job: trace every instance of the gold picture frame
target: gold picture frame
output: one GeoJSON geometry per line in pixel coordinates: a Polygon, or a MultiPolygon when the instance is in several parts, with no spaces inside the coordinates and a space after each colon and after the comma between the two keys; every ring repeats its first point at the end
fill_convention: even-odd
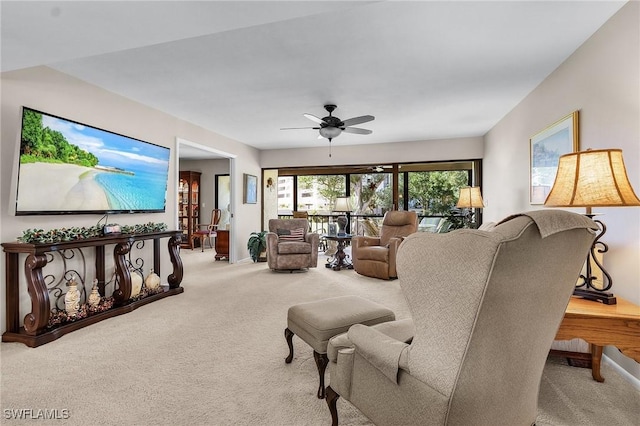
{"type": "Polygon", "coordinates": [[[257,204],[257,176],[248,174],[243,174],[244,179],[244,198],[243,202],[246,204],[257,204]]]}
{"type": "Polygon", "coordinates": [[[539,206],[543,204],[553,185],[557,171],[559,156],[579,151],[579,111],[576,110],[534,135],[530,139],[530,204],[539,206]]]}

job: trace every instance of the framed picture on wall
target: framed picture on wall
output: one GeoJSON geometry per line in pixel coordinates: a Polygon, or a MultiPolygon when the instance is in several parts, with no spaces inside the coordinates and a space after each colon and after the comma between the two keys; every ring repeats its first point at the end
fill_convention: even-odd
{"type": "Polygon", "coordinates": [[[554,183],[560,156],[566,154],[579,151],[579,111],[574,111],[531,137],[530,142],[530,204],[543,204],[554,183]]]}
{"type": "Polygon", "coordinates": [[[257,176],[246,174],[244,174],[244,204],[257,204],[257,176]]]}

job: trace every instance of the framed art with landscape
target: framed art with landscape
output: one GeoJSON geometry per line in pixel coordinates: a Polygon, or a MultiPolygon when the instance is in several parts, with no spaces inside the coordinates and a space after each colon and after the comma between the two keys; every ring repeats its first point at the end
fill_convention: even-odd
{"type": "Polygon", "coordinates": [[[244,174],[244,204],[257,204],[257,176],[252,175],[248,174],[244,174]]]}
{"type": "Polygon", "coordinates": [[[579,150],[579,130],[578,111],[574,111],[536,134],[530,138],[530,204],[543,204],[553,185],[558,167],[559,157],[579,150]]]}

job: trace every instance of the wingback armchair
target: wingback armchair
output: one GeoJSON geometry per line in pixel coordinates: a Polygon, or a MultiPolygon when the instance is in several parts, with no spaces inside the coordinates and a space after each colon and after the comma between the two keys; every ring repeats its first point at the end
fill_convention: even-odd
{"type": "Polygon", "coordinates": [[[384,279],[397,278],[396,265],[396,258],[397,250],[403,238],[417,231],[418,223],[417,213],[412,211],[388,211],[384,216],[379,236],[357,236],[352,238],[352,260],[355,271],[362,275],[384,279]]]}
{"type": "Polygon", "coordinates": [[[266,235],[267,251],[267,260],[269,268],[275,270],[293,270],[306,268],[317,267],[319,236],[318,234],[309,232],[309,225],[307,219],[293,218],[295,219],[273,219],[269,220],[269,231],[266,235]]]}
{"type": "Polygon", "coordinates": [[[335,401],[342,395],[377,425],[531,425],[536,421],[538,389],[547,356],[597,228],[591,220],[579,214],[556,210],[543,210],[508,218],[489,231],[457,230],[447,234],[415,233],[405,239],[398,253],[397,262],[399,282],[410,310],[413,327],[407,334],[406,320],[372,326],[354,325],[344,334],[334,337],[328,344],[330,382],[326,395],[335,426],[338,421],[335,401]]]}

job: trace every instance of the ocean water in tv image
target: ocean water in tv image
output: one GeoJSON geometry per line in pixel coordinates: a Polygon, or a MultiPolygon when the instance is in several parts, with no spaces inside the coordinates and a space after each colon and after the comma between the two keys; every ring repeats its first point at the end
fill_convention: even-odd
{"type": "Polygon", "coordinates": [[[114,212],[164,212],[167,192],[170,148],[165,147],[23,107],[23,121],[20,151],[20,168],[22,175],[18,177],[18,192],[16,204],[16,214],[38,214],[43,212],[59,214],[114,212]]]}
{"type": "Polygon", "coordinates": [[[146,165],[137,169],[134,165],[129,165],[125,170],[134,174],[110,172],[101,172],[97,174],[94,179],[104,190],[109,202],[110,208],[116,210],[163,210],[165,207],[165,199],[167,182],[166,177],[166,171],[159,168],[156,170],[151,169],[146,165]]]}

